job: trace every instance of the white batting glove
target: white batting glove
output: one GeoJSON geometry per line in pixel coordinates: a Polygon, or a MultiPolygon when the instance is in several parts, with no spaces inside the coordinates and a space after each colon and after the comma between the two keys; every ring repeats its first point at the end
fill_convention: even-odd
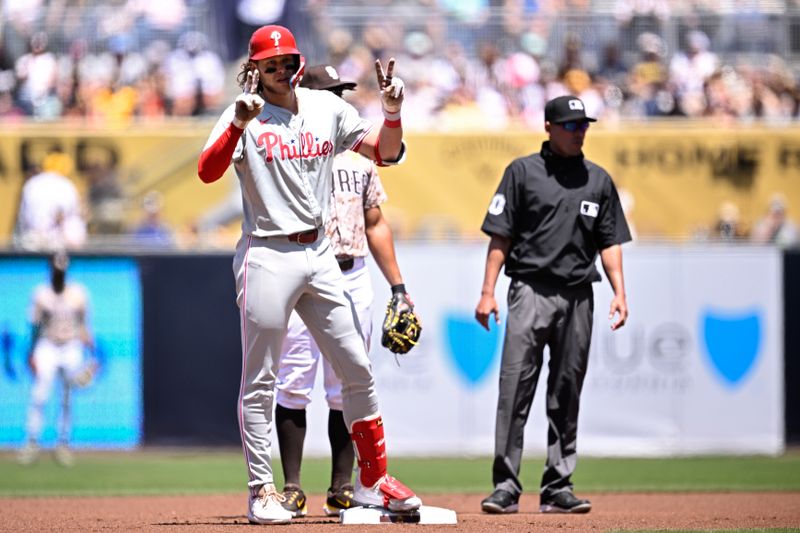
{"type": "Polygon", "coordinates": [[[257,92],[259,77],[258,71],[248,71],[243,89],[243,93],[238,96],[235,101],[235,116],[232,122],[237,128],[244,129],[251,120],[259,115],[264,106],[265,102],[263,98],[257,92]]]}

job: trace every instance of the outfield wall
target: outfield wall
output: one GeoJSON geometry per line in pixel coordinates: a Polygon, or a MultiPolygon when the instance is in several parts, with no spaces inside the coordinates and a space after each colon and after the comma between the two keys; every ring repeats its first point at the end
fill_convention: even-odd
{"type": "MultiPolygon", "coordinates": [[[[756,247],[681,247],[625,246],[626,281],[631,320],[621,331],[611,333],[607,316],[612,293],[607,282],[595,284],[595,327],[579,425],[579,449],[585,454],[650,456],[719,453],[782,453],[784,446],[783,345],[783,286],[781,253],[775,249],[756,247]]],[[[390,447],[399,454],[484,454],[493,451],[493,433],[501,346],[506,315],[505,296],[508,278],[502,277],[497,292],[502,325],[486,333],[473,319],[482,279],[486,245],[402,245],[397,249],[405,280],[424,323],[422,340],[407,358],[396,359],[383,349],[373,349],[372,358],[390,447]]],[[[530,452],[545,453],[547,424],[544,417],[543,374],[526,432],[525,447],[530,452]]],[[[315,453],[328,453],[323,430],[308,438],[308,448],[315,453]]],[[[325,409],[312,409],[311,431],[324,429],[325,409]]],[[[379,298],[374,315],[377,332],[383,302],[379,298]]],[[[385,287],[374,267],[373,277],[376,287],[385,287]]],[[[316,400],[323,406],[321,391],[316,400]]]]}
{"type": "MultiPolygon", "coordinates": [[[[750,225],[765,212],[772,193],[781,192],[786,196],[788,216],[800,221],[800,129],[796,126],[767,127],[729,126],[672,122],[621,125],[616,129],[593,125],[585,148],[586,156],[609,170],[619,187],[627,190],[633,202],[629,217],[640,235],[685,239],[714,224],[721,203],[729,200],[739,206],[744,225],[750,225]]],[[[122,200],[114,204],[123,225],[130,226],[141,217],[141,199],[150,189],[162,192],[164,220],[177,229],[188,229],[207,211],[222,202],[239,186],[231,171],[219,182],[203,186],[196,175],[197,158],[212,125],[204,121],[183,124],[169,123],[115,130],[61,124],[31,125],[0,131],[0,242],[9,238],[26,170],[41,160],[46,152],[56,145],[74,160],[72,176],[86,195],[93,186],[107,191],[117,187],[122,200]]],[[[515,157],[538,151],[544,136],[537,132],[469,133],[407,133],[408,155],[405,164],[380,171],[390,199],[384,209],[398,236],[407,238],[450,236],[478,237],[481,220],[506,166],[515,157]]]]}
{"type": "MultiPolygon", "coordinates": [[[[770,247],[625,246],[625,266],[631,319],[620,332],[610,333],[605,315],[612,294],[607,283],[595,284],[596,307],[591,359],[580,422],[580,451],[585,454],[650,456],[716,453],[780,454],[786,439],[797,442],[800,407],[793,385],[800,377],[794,354],[800,353],[800,338],[791,324],[798,324],[800,252],[784,253],[770,247]]],[[[241,360],[239,329],[230,254],[210,255],[158,255],[129,258],[75,257],[75,279],[88,282],[95,302],[95,329],[108,365],[91,388],[79,392],[74,421],[79,447],[100,448],[146,445],[239,445],[236,408],[241,360]],[[105,263],[112,266],[111,274],[96,270],[105,263]]],[[[379,345],[377,334],[388,290],[373,263],[369,262],[377,296],[373,311],[375,334],[371,355],[392,454],[411,455],[491,454],[507,278],[501,277],[497,291],[502,325],[484,332],[472,319],[484,268],[485,242],[468,244],[398,243],[398,257],[408,286],[424,322],[421,344],[398,361],[379,345]]],[[[24,414],[31,379],[23,363],[28,344],[25,303],[37,278],[46,279],[45,258],[0,256],[0,320],[5,373],[0,380],[0,447],[22,443],[24,414]]],[[[326,408],[319,388],[309,409],[308,453],[327,456],[326,408]]],[[[535,401],[525,443],[527,451],[543,453],[545,441],[542,394],[535,401]]],[[[48,434],[52,439],[57,393],[48,407],[48,434]]]]}

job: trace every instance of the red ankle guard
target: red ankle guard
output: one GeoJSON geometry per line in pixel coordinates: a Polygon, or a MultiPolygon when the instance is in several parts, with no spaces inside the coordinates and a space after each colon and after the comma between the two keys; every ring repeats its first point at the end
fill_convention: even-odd
{"type": "Polygon", "coordinates": [[[355,445],[362,486],[373,487],[387,472],[387,463],[382,418],[378,415],[377,418],[354,421],[351,427],[351,437],[355,445]]]}

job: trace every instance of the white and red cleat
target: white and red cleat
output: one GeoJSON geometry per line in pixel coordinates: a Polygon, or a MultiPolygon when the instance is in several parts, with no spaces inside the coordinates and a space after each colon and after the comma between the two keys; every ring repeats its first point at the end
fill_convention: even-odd
{"type": "Polygon", "coordinates": [[[387,461],[382,418],[378,415],[368,418],[355,421],[351,425],[351,437],[355,446],[358,468],[353,498],[356,503],[365,506],[373,506],[385,508],[391,511],[404,512],[414,511],[420,508],[422,503],[415,493],[399,481],[387,473],[387,461]]]}
{"type": "Polygon", "coordinates": [[[356,483],[353,498],[356,503],[365,506],[373,506],[382,507],[397,512],[405,512],[417,510],[421,507],[422,501],[414,492],[392,476],[386,474],[370,487],[362,486],[360,475],[356,475],[356,483]]]}

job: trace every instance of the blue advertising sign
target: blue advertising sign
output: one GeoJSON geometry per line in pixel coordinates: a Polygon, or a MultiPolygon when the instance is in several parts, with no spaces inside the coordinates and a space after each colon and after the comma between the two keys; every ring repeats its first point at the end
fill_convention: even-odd
{"type": "MultiPolygon", "coordinates": [[[[69,407],[70,445],[75,448],[126,449],[136,447],[142,439],[142,323],[141,287],[139,270],[135,261],[124,258],[105,258],[73,257],[67,272],[67,281],[82,284],[89,300],[88,324],[98,346],[94,355],[100,365],[93,382],[84,388],[72,388],[69,407]]],[[[24,258],[0,257],[0,357],[3,361],[0,376],[0,447],[18,447],[26,442],[26,425],[34,376],[26,364],[31,343],[31,305],[33,292],[37,285],[50,282],[50,268],[46,258],[24,258]]],[[[44,407],[40,445],[49,448],[56,443],[62,408],[63,380],[57,378],[44,407]]]]}

